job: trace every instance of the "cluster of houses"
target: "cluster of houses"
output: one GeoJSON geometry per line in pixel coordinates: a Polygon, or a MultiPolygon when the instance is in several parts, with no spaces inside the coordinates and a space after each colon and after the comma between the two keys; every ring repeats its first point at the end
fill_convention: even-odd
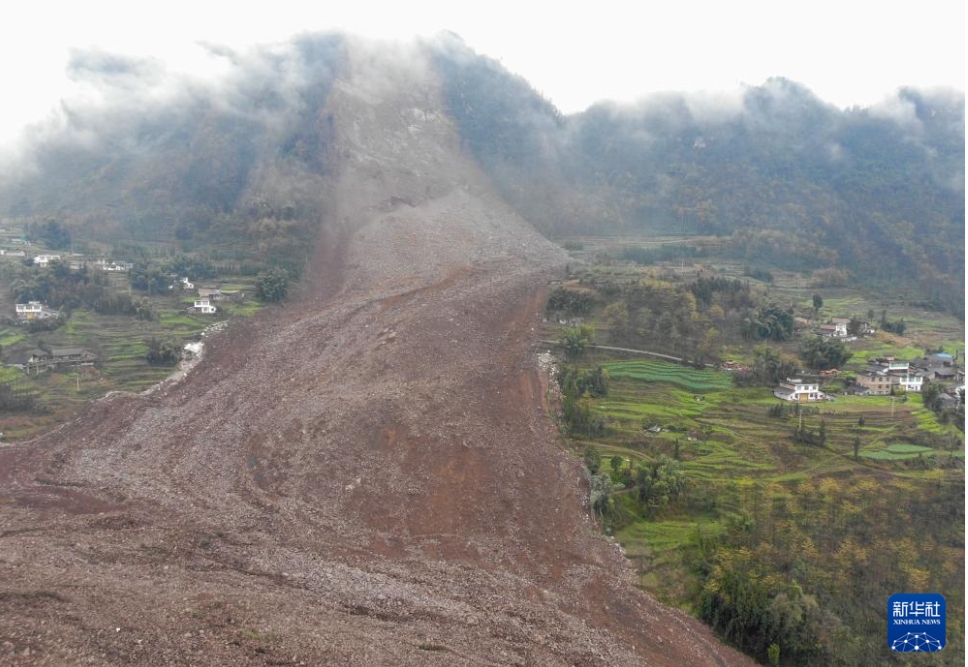
{"type": "MultiPolygon", "coordinates": [[[[955,364],[952,355],[939,351],[914,361],[905,361],[890,357],[878,358],[858,373],[846,390],[854,395],[890,395],[902,392],[921,393],[926,383],[943,382],[949,392],[955,392],[964,385],[964,371],[955,364]]],[[[821,372],[817,380],[794,377],[787,378],[776,387],[773,392],[775,397],[789,402],[810,402],[835,400],[820,389],[820,380],[840,374],[837,370],[821,372]]],[[[833,318],[815,329],[817,335],[847,342],[856,339],[858,335],[869,335],[875,333],[868,323],[862,323],[851,332],[851,318],[833,318]]]]}
{"type": "MultiPolygon", "coordinates": [[[[229,300],[235,301],[244,299],[245,293],[238,290],[224,290],[220,288],[214,288],[198,287],[198,296],[189,310],[200,314],[213,315],[219,310],[213,301],[229,300]]],[[[57,317],[60,312],[39,301],[29,301],[15,304],[15,313],[18,320],[24,321],[57,317]]],[[[129,271],[132,265],[125,263],[108,262],[99,259],[98,266],[105,271],[129,271]]],[[[188,290],[195,289],[195,285],[186,277],[182,277],[179,282],[181,289],[188,290]]],[[[58,256],[44,256],[50,261],[58,256]]],[[[174,289],[177,284],[173,283],[169,289],[174,289]]]]}
{"type": "MultiPolygon", "coordinates": [[[[35,266],[46,267],[55,261],[69,262],[70,269],[75,270],[90,266],[106,272],[125,273],[133,270],[133,263],[102,259],[91,262],[75,259],[57,254],[38,254],[31,258],[35,266]]],[[[244,294],[236,290],[223,290],[219,288],[209,288],[199,287],[197,296],[189,310],[200,314],[213,315],[218,312],[218,308],[213,302],[221,300],[237,300],[244,299],[244,294]]],[[[16,319],[24,321],[57,317],[59,312],[38,301],[15,304],[16,319]]],[[[196,285],[186,276],[171,284],[169,289],[194,290],[196,285]]],[[[0,255],[10,257],[27,257],[25,250],[0,249],[0,255]]],[[[27,246],[31,243],[21,239],[8,239],[9,243],[27,246]]]]}
{"type": "MultiPolygon", "coordinates": [[[[956,396],[958,391],[964,389],[964,369],[958,366],[950,353],[938,352],[913,361],[905,361],[890,357],[878,358],[857,374],[847,392],[857,395],[890,395],[902,392],[921,392],[927,383],[944,383],[947,395],[956,396]]],[[[819,381],[799,378],[788,378],[773,389],[774,396],[782,400],[793,402],[813,402],[834,399],[821,390],[819,381]]]]}
{"type": "MultiPolygon", "coordinates": [[[[26,321],[51,318],[55,318],[59,315],[59,311],[51,308],[44,303],[37,301],[29,301],[26,303],[19,303],[15,304],[15,313],[18,320],[26,321]]],[[[217,307],[211,303],[212,297],[207,296],[195,299],[189,310],[202,314],[211,314],[213,315],[217,313],[217,307]]]]}
{"type": "Polygon", "coordinates": [[[851,389],[853,393],[861,395],[890,395],[899,391],[920,393],[923,388],[925,377],[912,367],[911,362],[898,360],[893,357],[886,357],[874,361],[864,370],[858,373],[855,379],[855,383],[851,389]]]}
{"type": "MultiPolygon", "coordinates": [[[[244,293],[238,290],[226,290],[216,287],[197,287],[197,297],[189,310],[202,314],[216,314],[218,309],[213,301],[238,301],[244,299],[244,293]]],[[[196,285],[186,276],[169,285],[169,290],[174,291],[176,288],[183,291],[196,290],[196,285]]]]}
{"type": "Polygon", "coordinates": [[[855,393],[869,395],[886,395],[901,389],[906,392],[921,392],[925,384],[934,382],[949,385],[964,384],[964,369],[956,365],[953,355],[939,351],[913,361],[903,361],[890,357],[879,358],[870,364],[867,368],[856,376],[855,393]]]}
{"type": "MultiPolygon", "coordinates": [[[[71,270],[79,270],[85,267],[92,266],[96,269],[108,272],[129,272],[133,267],[133,263],[101,259],[91,262],[84,259],[82,255],[76,254],[68,255],[41,253],[30,257],[34,266],[43,267],[48,267],[51,262],[58,261],[67,263],[71,270]]],[[[24,249],[12,249],[0,248],[0,257],[23,258],[29,257],[24,249]]],[[[24,243],[29,246],[29,241],[24,243]]]]}
{"type": "MultiPolygon", "coordinates": [[[[217,313],[217,306],[212,304],[212,298],[210,293],[219,291],[206,288],[199,288],[199,298],[195,299],[189,310],[196,313],[213,315],[217,313]],[[206,294],[202,295],[203,290],[206,294]]],[[[176,288],[183,291],[194,290],[197,286],[186,276],[169,285],[168,289],[173,292],[176,288]]]]}
{"type": "MultiPolygon", "coordinates": [[[[68,366],[91,367],[98,361],[97,355],[83,348],[65,347],[38,348],[14,353],[6,360],[5,366],[17,368],[28,373],[68,366]]],[[[34,255],[28,254],[30,242],[23,238],[2,238],[5,248],[0,248],[0,256],[14,258],[30,258],[35,266],[48,267],[53,262],[64,262],[72,271],[87,268],[113,273],[128,273],[134,268],[133,263],[106,259],[88,260],[81,255],[73,254],[66,255],[43,253],[34,255]]],[[[189,310],[200,314],[213,315],[219,311],[214,302],[224,300],[242,300],[245,296],[243,292],[210,287],[198,287],[198,294],[189,310]]],[[[29,300],[25,303],[15,303],[15,314],[18,321],[26,322],[59,317],[60,312],[41,301],[29,300]]],[[[195,290],[197,286],[186,276],[173,283],[170,289],[195,290]]],[[[11,237],[10,233],[0,227],[0,235],[11,237]]]]}

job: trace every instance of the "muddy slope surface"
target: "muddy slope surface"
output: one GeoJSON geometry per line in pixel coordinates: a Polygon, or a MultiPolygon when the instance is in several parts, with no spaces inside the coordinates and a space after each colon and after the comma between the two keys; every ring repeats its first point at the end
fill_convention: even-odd
{"type": "Polygon", "coordinates": [[[436,80],[418,52],[395,53],[354,45],[324,111],[336,127],[335,170],[312,273],[299,298],[217,338],[204,360],[185,380],[149,394],[103,399],[76,421],[38,441],[0,449],[0,665],[15,665],[710,665],[753,664],[719,643],[696,621],[659,605],[631,586],[627,565],[615,545],[602,538],[587,510],[586,485],[580,464],[563,451],[544,407],[533,332],[542,308],[542,285],[563,267],[564,257],[498,198],[473,164],[462,155],[455,129],[442,110],[436,80]]]}

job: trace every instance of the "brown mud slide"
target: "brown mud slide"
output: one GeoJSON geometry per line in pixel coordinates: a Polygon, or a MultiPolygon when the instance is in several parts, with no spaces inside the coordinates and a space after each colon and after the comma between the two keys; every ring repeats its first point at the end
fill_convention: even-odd
{"type": "Polygon", "coordinates": [[[617,546],[602,538],[587,508],[587,486],[581,465],[564,451],[543,406],[534,343],[546,281],[561,270],[565,257],[506,206],[459,147],[456,131],[442,109],[437,83],[416,52],[394,61],[356,45],[323,113],[333,119],[335,165],[317,253],[300,297],[214,339],[202,363],[185,379],[146,396],[116,396],[99,401],[74,422],[39,440],[0,449],[0,665],[340,665],[704,666],[752,664],[686,615],[664,607],[633,587],[629,569],[617,546]]]}

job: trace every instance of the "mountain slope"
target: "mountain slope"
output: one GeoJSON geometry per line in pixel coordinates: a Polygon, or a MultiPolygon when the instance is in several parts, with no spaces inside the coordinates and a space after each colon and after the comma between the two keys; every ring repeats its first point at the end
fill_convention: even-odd
{"type": "Polygon", "coordinates": [[[664,94],[651,96],[634,105],[597,104],[582,113],[563,118],[526,83],[452,38],[438,41],[435,61],[443,76],[447,102],[467,146],[512,203],[547,234],[697,234],[721,236],[734,256],[748,262],[802,270],[840,266],[866,285],[889,284],[897,291],[903,275],[908,299],[964,316],[964,94],[953,92],[904,89],[874,108],[840,110],[828,105],[798,84],[780,78],[731,94],[664,94]]]}
{"type": "Polygon", "coordinates": [[[461,149],[459,135],[444,109],[434,71],[423,52],[375,50],[351,40],[320,117],[331,130],[316,243],[301,299],[215,340],[206,359],[184,380],[146,395],[109,397],[56,433],[31,443],[0,449],[0,597],[1,660],[18,664],[193,665],[335,664],[346,665],[748,665],[751,661],[722,646],[697,621],[662,607],[631,586],[624,560],[614,545],[600,538],[588,511],[581,465],[562,451],[546,412],[531,330],[542,307],[540,288],[565,258],[507,205],[461,149]]]}
{"type": "Polygon", "coordinates": [[[321,111],[345,52],[342,35],[305,35],[281,45],[240,52],[213,49],[213,57],[223,64],[224,74],[216,80],[197,80],[168,72],[159,63],[88,51],[75,52],[68,71],[86,94],[64,100],[59,114],[46,125],[39,125],[27,140],[21,167],[4,174],[0,186],[0,211],[22,223],[55,219],[72,231],[75,239],[111,243],[119,239],[138,242],[181,242],[186,250],[228,244],[240,247],[251,257],[278,263],[302,260],[317,225],[316,212],[322,204],[332,124],[321,111]]]}
{"type": "MultiPolygon", "coordinates": [[[[455,35],[445,34],[427,43],[432,67],[442,78],[445,111],[457,122],[460,148],[472,154],[513,207],[546,234],[698,234],[719,236],[722,246],[740,261],[805,271],[838,266],[869,287],[889,286],[907,301],[964,315],[964,94],[951,91],[903,89],[872,108],[837,110],[794,82],[778,78],[731,94],[667,94],[651,96],[634,105],[597,104],[582,113],[564,117],[523,80],[469,49],[455,35]]],[[[145,241],[178,239],[189,249],[233,239],[237,251],[260,261],[298,263],[311,242],[314,211],[320,207],[333,129],[320,106],[345,55],[342,36],[304,36],[287,45],[241,53],[213,50],[225,63],[226,76],[217,83],[176,78],[151,61],[129,61],[97,53],[77,53],[71,71],[78,82],[96,91],[95,101],[65,103],[60,124],[35,136],[30,153],[35,169],[0,179],[0,214],[29,222],[55,217],[79,237],[110,241],[120,236],[145,241]]]]}

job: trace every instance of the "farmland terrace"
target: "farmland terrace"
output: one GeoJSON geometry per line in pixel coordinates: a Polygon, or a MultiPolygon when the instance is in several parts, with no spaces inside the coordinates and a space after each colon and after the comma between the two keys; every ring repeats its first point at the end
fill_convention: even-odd
{"type": "Polygon", "coordinates": [[[601,537],[588,509],[583,467],[562,449],[546,413],[532,340],[542,304],[541,285],[564,264],[565,257],[512,212],[459,150],[455,130],[441,109],[437,84],[354,46],[323,112],[335,118],[337,160],[313,268],[299,299],[215,339],[205,360],[184,380],[147,395],[120,395],[101,400],[65,427],[43,438],[0,450],[0,664],[37,665],[670,665],[749,665],[751,660],[720,644],[703,625],[634,589],[629,567],[616,546],[601,537]]]}

